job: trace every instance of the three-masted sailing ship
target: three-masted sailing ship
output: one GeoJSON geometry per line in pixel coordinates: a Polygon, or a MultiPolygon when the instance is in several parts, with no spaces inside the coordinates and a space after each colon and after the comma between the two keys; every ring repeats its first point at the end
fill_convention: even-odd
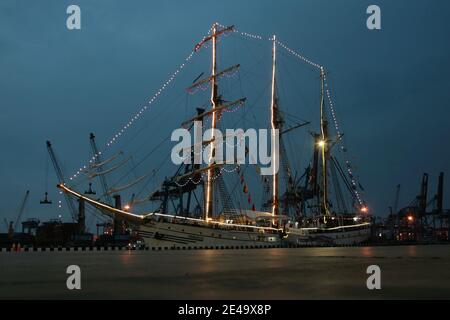
{"type": "MultiPolygon", "coordinates": [[[[213,133],[225,110],[244,103],[245,97],[232,102],[226,102],[220,93],[218,78],[223,74],[241,67],[237,65],[218,71],[217,56],[217,41],[219,37],[233,31],[234,27],[220,27],[214,24],[209,35],[194,47],[198,50],[207,44],[211,45],[212,61],[210,75],[195,82],[188,90],[201,86],[209,85],[211,90],[209,109],[197,108],[197,115],[182,124],[192,129],[194,121],[202,121],[208,117],[210,123],[211,135],[209,140],[203,141],[201,147],[208,146],[210,163],[202,165],[193,161],[180,165],[175,175],[164,180],[161,186],[149,196],[150,200],[160,202],[159,209],[148,213],[137,214],[90,197],[77,191],[65,184],[57,185],[61,190],[96,208],[117,220],[126,221],[130,228],[139,234],[149,247],[203,248],[234,247],[271,247],[283,245],[336,245],[361,243],[367,240],[370,234],[370,223],[364,221],[360,214],[333,210],[328,194],[329,186],[328,176],[340,168],[330,151],[340,137],[333,141],[329,138],[326,117],[324,109],[324,70],[321,69],[322,90],[320,108],[320,132],[313,134],[314,143],[313,162],[306,170],[303,183],[291,176],[289,167],[284,171],[288,178],[287,186],[280,188],[278,171],[274,170],[273,174],[264,180],[264,188],[269,192],[261,211],[241,209],[226,204],[230,202],[221,173],[221,167],[227,164],[213,162],[216,147],[221,143],[213,133]],[[218,210],[215,199],[218,194],[222,195],[223,205],[218,210]],[[174,200],[179,201],[178,210],[174,213],[169,209],[174,200]],[[203,196],[203,204],[198,200],[194,192],[200,188],[203,196]],[[192,205],[194,196],[197,204],[192,205]]],[[[272,161],[280,163],[286,150],[283,144],[283,135],[294,128],[284,128],[282,112],[279,107],[276,88],[277,40],[273,35],[272,60],[271,98],[269,109],[271,132],[280,131],[280,154],[272,153],[272,161]]],[[[194,145],[190,151],[192,158],[195,153],[194,145]]]]}

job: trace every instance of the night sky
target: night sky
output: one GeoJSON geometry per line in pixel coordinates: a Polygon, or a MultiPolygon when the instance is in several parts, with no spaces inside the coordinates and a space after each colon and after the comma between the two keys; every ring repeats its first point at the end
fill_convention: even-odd
{"type": "MultiPolygon", "coordinates": [[[[323,0],[281,1],[264,0],[190,1],[123,1],[113,0],[42,1],[2,0],[0,4],[0,143],[1,147],[0,168],[0,193],[3,200],[0,209],[0,218],[13,219],[26,189],[32,190],[25,217],[55,218],[55,210],[38,205],[45,189],[45,169],[48,162],[44,141],[51,140],[68,176],[89,159],[88,133],[95,131],[101,147],[153,94],[184,59],[195,44],[215,21],[227,25],[234,24],[240,30],[265,35],[277,34],[280,40],[327,68],[334,98],[349,150],[357,165],[357,171],[372,213],[385,216],[394,199],[395,186],[401,183],[400,205],[407,205],[417,195],[422,172],[430,173],[430,195],[434,195],[438,173],[444,171],[450,184],[450,125],[450,81],[449,2],[444,0],[426,1],[397,0],[393,1],[345,1],[323,0]],[[81,7],[82,30],[69,31],[66,27],[66,7],[74,3],[81,7]],[[366,27],[366,8],[373,3],[381,7],[382,29],[370,31],[366,27]]],[[[60,199],[55,188],[56,180],[50,165],[49,191],[55,203],[60,199]]],[[[450,207],[450,194],[447,187],[443,206],[450,207]]],[[[144,117],[151,117],[154,110],[149,110],[144,117]]],[[[0,230],[5,229],[1,220],[0,230]]]]}

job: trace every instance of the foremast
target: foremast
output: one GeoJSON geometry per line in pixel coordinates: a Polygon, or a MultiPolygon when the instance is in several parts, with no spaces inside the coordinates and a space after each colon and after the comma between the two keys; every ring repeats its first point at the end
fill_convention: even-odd
{"type": "MultiPolygon", "coordinates": [[[[207,112],[211,115],[211,128],[210,145],[208,159],[208,166],[206,169],[206,179],[204,195],[205,200],[204,209],[204,220],[208,222],[208,221],[212,220],[214,203],[214,178],[219,166],[214,162],[215,150],[215,145],[218,141],[215,141],[215,130],[217,126],[217,115],[221,109],[229,107],[230,106],[221,106],[221,101],[218,91],[218,83],[217,79],[219,75],[230,71],[239,67],[239,65],[231,67],[221,72],[217,73],[217,38],[222,35],[233,30],[234,26],[219,29],[217,23],[214,23],[212,27],[212,33],[195,46],[195,50],[199,49],[207,42],[211,41],[212,45],[212,57],[211,76],[207,79],[201,80],[189,88],[193,88],[209,81],[211,82],[211,96],[210,100],[212,109],[207,112]]],[[[237,103],[246,99],[241,99],[233,103],[233,104],[237,103]]]]}

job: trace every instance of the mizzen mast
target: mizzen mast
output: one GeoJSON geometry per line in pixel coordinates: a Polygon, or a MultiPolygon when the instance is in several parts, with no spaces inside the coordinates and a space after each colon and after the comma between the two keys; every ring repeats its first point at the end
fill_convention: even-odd
{"type": "MultiPolygon", "coordinates": [[[[324,88],[325,75],[323,66],[320,70],[321,88],[320,113],[321,139],[318,144],[321,150],[322,166],[322,186],[323,190],[322,201],[322,212],[326,217],[330,214],[328,206],[328,190],[327,167],[327,163],[329,155],[328,140],[328,125],[325,114],[324,107],[324,97],[325,93],[324,88]]],[[[325,217],[324,219],[325,223],[326,221],[325,217]]]]}

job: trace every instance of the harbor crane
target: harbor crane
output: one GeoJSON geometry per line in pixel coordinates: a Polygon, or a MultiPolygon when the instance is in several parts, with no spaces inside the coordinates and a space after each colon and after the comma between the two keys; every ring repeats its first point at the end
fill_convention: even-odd
{"type": "MultiPolygon", "coordinates": [[[[101,158],[96,144],[95,137],[94,133],[90,133],[90,140],[91,148],[95,159],[95,163],[98,167],[97,168],[98,173],[103,171],[103,167],[101,164],[101,158]]],[[[112,200],[109,191],[105,176],[103,175],[98,175],[100,180],[105,197],[105,201],[108,205],[112,205],[112,200]]]]}
{"type": "Polygon", "coordinates": [[[9,227],[9,226],[8,222],[6,218],[3,219],[6,230],[8,231],[9,227]]]}
{"type": "MultiPolygon", "coordinates": [[[[65,181],[63,173],[52,147],[51,141],[47,141],[46,143],[48,152],[50,156],[53,165],[58,179],[59,184],[65,184],[65,181]]],[[[73,221],[77,221],[78,219],[78,213],[75,205],[73,202],[72,198],[66,193],[64,193],[65,199],[72,217],[73,221]]]]}
{"type": "Polygon", "coordinates": [[[17,216],[14,224],[13,227],[14,230],[17,230],[18,225],[25,209],[29,196],[30,191],[28,190],[27,190],[19,208],[17,216]]]}

